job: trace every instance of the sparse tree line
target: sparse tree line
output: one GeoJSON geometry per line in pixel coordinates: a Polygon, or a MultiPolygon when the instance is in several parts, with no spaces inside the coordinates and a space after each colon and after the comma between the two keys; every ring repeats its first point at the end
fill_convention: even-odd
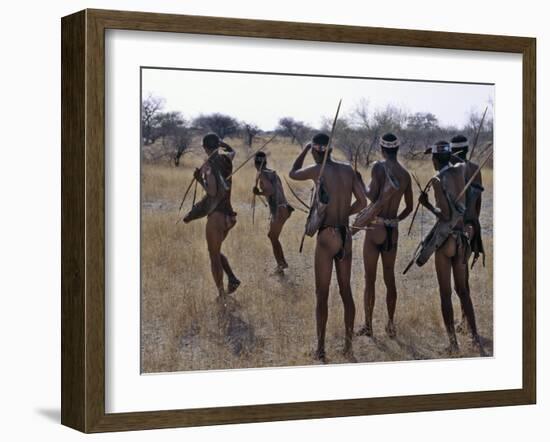
{"type": "MultiPolygon", "coordinates": [[[[493,119],[489,116],[485,118],[480,128],[482,113],[470,112],[468,121],[464,127],[442,126],[434,114],[427,112],[410,113],[390,105],[383,109],[371,110],[368,101],[362,99],[353,111],[339,119],[335,133],[334,146],[342,151],[350,161],[368,166],[372,161],[377,144],[378,137],[387,132],[397,133],[401,141],[401,154],[408,158],[414,158],[439,139],[449,139],[459,132],[473,141],[479,129],[477,155],[481,155],[493,138],[493,119]]],[[[325,118],[320,127],[316,128],[289,116],[280,117],[276,131],[265,131],[251,122],[240,121],[234,117],[220,113],[202,114],[190,120],[184,118],[181,112],[175,111],[164,112],[165,101],[161,98],[150,95],[142,99],[141,130],[144,151],[149,161],[172,160],[177,167],[183,155],[190,150],[193,137],[201,136],[206,132],[213,132],[222,138],[242,138],[245,145],[251,147],[257,136],[276,133],[290,139],[291,143],[302,146],[319,130],[330,131],[331,119],[325,118]]]]}

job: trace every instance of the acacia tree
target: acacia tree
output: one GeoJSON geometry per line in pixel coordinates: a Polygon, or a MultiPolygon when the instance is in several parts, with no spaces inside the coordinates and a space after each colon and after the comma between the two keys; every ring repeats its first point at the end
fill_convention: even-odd
{"type": "Polygon", "coordinates": [[[350,124],[355,131],[360,140],[355,153],[357,160],[361,162],[367,167],[370,165],[373,151],[379,136],[380,129],[375,122],[372,114],[370,110],[370,106],[368,100],[362,98],[358,103],[352,112],[349,118],[350,124]]]}
{"type": "Polygon", "coordinates": [[[189,125],[180,112],[173,111],[157,114],[155,121],[156,123],[155,128],[158,135],[162,140],[163,151],[162,155],[173,158],[175,166],[179,166],[181,156],[186,152],[190,145],[191,137],[189,125]]]}
{"type": "Polygon", "coordinates": [[[157,112],[150,121],[150,139],[155,141],[160,139],[161,143],[149,143],[148,152],[149,158],[155,161],[165,158],[173,159],[175,166],[179,165],[181,156],[187,151],[190,146],[191,140],[191,130],[188,123],[183,117],[181,113],[176,111],[168,112],[157,112]]]}
{"type": "Polygon", "coordinates": [[[399,133],[405,126],[408,117],[406,112],[392,105],[388,105],[385,109],[378,110],[373,114],[371,126],[373,129],[377,129],[379,133],[384,133],[388,132],[399,133]]]}
{"type": "Polygon", "coordinates": [[[355,108],[352,112],[349,118],[350,122],[354,127],[358,127],[362,128],[367,131],[371,129],[370,125],[371,121],[371,116],[369,108],[369,102],[365,98],[361,98],[355,108]]]}
{"type": "Polygon", "coordinates": [[[152,127],[156,138],[161,138],[164,146],[165,142],[165,139],[170,136],[173,136],[177,127],[184,125],[185,121],[181,113],[176,111],[158,113],[154,116],[153,121],[152,127]]]}
{"type": "Polygon", "coordinates": [[[156,140],[154,132],[155,120],[158,113],[163,109],[165,102],[163,98],[149,94],[146,98],[142,100],[141,111],[142,136],[144,144],[147,145],[152,144],[156,140]]]}
{"type": "Polygon", "coordinates": [[[226,137],[237,133],[239,129],[238,121],[234,117],[219,113],[214,113],[212,114],[201,114],[193,120],[193,124],[196,128],[216,133],[222,140],[226,137]]]}
{"type": "Polygon", "coordinates": [[[290,137],[292,143],[298,142],[298,144],[303,145],[311,135],[313,131],[313,129],[301,121],[298,121],[291,117],[284,117],[279,120],[276,132],[281,135],[290,137]]]}
{"type": "Polygon", "coordinates": [[[434,114],[430,113],[417,112],[407,117],[406,127],[404,131],[407,135],[409,142],[408,150],[407,153],[413,156],[424,149],[429,143],[435,141],[434,139],[437,134],[441,133],[441,129],[437,118],[434,114]],[[416,148],[420,146],[420,150],[416,148]]]}
{"type": "Polygon", "coordinates": [[[493,140],[493,127],[492,104],[490,100],[484,119],[482,113],[475,110],[471,110],[463,131],[470,141],[471,145],[470,149],[473,149],[473,143],[475,143],[477,134],[477,145],[475,151],[476,156],[483,154],[493,140]]]}
{"type": "Polygon", "coordinates": [[[180,159],[189,149],[192,139],[192,135],[189,127],[185,123],[175,128],[173,138],[173,145],[175,150],[173,158],[175,166],[178,167],[180,163],[180,159]]]}

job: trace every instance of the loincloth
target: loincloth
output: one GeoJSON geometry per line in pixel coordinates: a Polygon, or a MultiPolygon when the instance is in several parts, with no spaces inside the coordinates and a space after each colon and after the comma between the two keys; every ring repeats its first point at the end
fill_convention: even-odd
{"type": "Polygon", "coordinates": [[[378,246],[379,252],[388,252],[394,250],[397,246],[397,236],[394,242],[394,232],[397,229],[399,221],[397,218],[385,218],[378,216],[369,224],[372,226],[382,226],[385,228],[386,236],[384,242],[378,246]]]}
{"type": "Polygon", "coordinates": [[[348,225],[339,225],[335,226],[329,225],[322,225],[318,231],[319,233],[328,228],[335,230],[340,236],[342,240],[342,245],[338,252],[333,257],[339,260],[343,260],[346,256],[345,249],[347,244],[347,240],[350,229],[348,225]]]}
{"type": "Polygon", "coordinates": [[[295,209],[289,204],[285,202],[275,206],[276,205],[269,204],[270,212],[270,217],[272,221],[276,218],[279,212],[279,209],[284,208],[288,209],[288,214],[289,218],[290,216],[295,209]]]}
{"type": "Polygon", "coordinates": [[[457,253],[461,253],[463,258],[463,264],[467,264],[468,258],[471,252],[470,244],[470,240],[468,236],[465,232],[463,228],[457,228],[455,227],[452,231],[450,235],[455,239],[457,247],[457,253]]]}

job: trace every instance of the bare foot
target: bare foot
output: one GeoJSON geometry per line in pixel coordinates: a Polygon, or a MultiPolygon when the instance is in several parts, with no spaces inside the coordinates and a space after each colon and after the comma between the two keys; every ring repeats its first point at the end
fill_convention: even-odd
{"type": "Polygon", "coordinates": [[[396,330],[395,325],[392,321],[388,321],[388,322],[385,329],[388,336],[388,337],[392,339],[396,337],[396,330]]]}
{"type": "Polygon", "coordinates": [[[345,346],[342,352],[343,356],[348,360],[346,361],[353,363],[357,363],[357,359],[355,357],[351,346],[345,346]]]}
{"type": "Polygon", "coordinates": [[[459,348],[457,343],[455,342],[451,342],[451,344],[446,348],[445,353],[450,356],[454,356],[458,355],[459,351],[459,348]]]}
{"type": "Polygon", "coordinates": [[[228,288],[227,293],[230,294],[234,293],[237,290],[241,283],[237,278],[233,278],[235,279],[230,279],[228,283],[228,288]]]}
{"type": "Polygon", "coordinates": [[[372,326],[368,325],[365,325],[357,332],[356,333],[357,336],[365,336],[372,337],[373,335],[372,326]]]}
{"type": "Polygon", "coordinates": [[[228,297],[223,287],[219,289],[218,290],[218,295],[216,299],[216,301],[224,312],[228,305],[228,297]]]}
{"type": "Polygon", "coordinates": [[[326,354],[324,349],[322,350],[318,349],[313,352],[313,359],[314,359],[321,362],[321,363],[326,364],[327,362],[326,354]]]}
{"type": "Polygon", "coordinates": [[[473,348],[479,351],[481,357],[487,356],[487,354],[484,349],[481,343],[481,340],[479,336],[480,335],[476,335],[472,337],[472,344],[473,348]]]}

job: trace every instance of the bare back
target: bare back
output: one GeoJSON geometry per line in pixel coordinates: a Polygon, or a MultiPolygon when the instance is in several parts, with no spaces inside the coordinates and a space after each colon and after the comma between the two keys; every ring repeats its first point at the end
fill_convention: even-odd
{"type": "Polygon", "coordinates": [[[329,196],[329,200],[326,212],[325,225],[334,226],[348,225],[350,212],[355,174],[351,166],[337,161],[331,160],[326,163],[322,180],[323,185],[329,196]]]}
{"type": "MultiPolygon", "coordinates": [[[[443,217],[450,220],[451,213],[448,200],[444,193],[446,193],[449,199],[456,204],[464,207],[465,203],[465,197],[463,194],[457,202],[456,197],[461,193],[465,185],[464,163],[460,163],[450,167],[434,179],[434,192],[437,206],[442,211],[443,217]]],[[[464,221],[460,220],[456,227],[462,227],[464,221]]]]}
{"type": "MultiPolygon", "coordinates": [[[[326,162],[322,178],[322,188],[328,195],[328,199],[323,222],[324,226],[348,226],[350,216],[360,211],[366,204],[366,199],[365,190],[361,180],[350,165],[334,160],[329,156],[326,162]],[[352,194],[356,198],[352,204],[352,194]]],[[[303,162],[310,147],[306,147],[298,157],[295,162],[289,174],[289,178],[300,181],[311,180],[317,185],[317,184],[322,165],[318,163],[303,167],[303,162]]]]}
{"type": "Polygon", "coordinates": [[[384,205],[380,213],[382,218],[392,219],[397,217],[398,212],[401,201],[407,191],[411,191],[411,177],[408,171],[397,161],[386,161],[377,162],[373,167],[372,174],[372,178],[367,195],[372,202],[376,201],[382,196],[387,178],[384,168],[387,168],[389,172],[395,180],[398,185],[398,189],[393,192],[392,195],[384,205]]]}

